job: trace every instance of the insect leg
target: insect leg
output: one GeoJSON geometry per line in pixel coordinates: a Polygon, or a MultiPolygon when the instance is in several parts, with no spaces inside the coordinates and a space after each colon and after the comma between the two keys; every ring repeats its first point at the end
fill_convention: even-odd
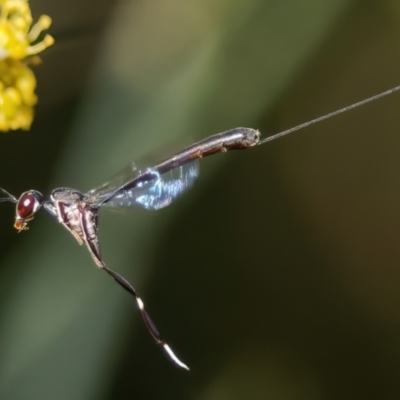
{"type": "Polygon", "coordinates": [[[134,296],[146,327],[149,332],[158,345],[160,345],[163,350],[172,361],[178,366],[187,370],[189,370],[188,366],[181,361],[179,359],[174,353],[168,344],[164,341],[159,332],[145,308],[143,302],[132,285],[127,280],[117,273],[106,266],[101,257],[97,236],[89,234],[88,226],[84,217],[84,213],[81,211],[80,218],[80,222],[85,242],[91,255],[97,266],[101,268],[106,272],[122,287],[127,291],[134,296]]]}
{"type": "Polygon", "coordinates": [[[103,269],[121,286],[127,291],[135,297],[136,301],[146,327],[149,332],[158,345],[160,345],[169,358],[178,366],[187,370],[189,370],[188,366],[178,359],[170,347],[163,339],[160,334],[158,330],[144,306],[143,302],[131,284],[124,278],[120,275],[114,271],[110,269],[103,264],[103,269]]]}

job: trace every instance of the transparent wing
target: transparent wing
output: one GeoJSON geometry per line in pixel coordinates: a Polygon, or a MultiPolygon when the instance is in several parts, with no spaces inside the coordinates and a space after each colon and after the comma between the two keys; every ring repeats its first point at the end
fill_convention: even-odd
{"type": "Polygon", "coordinates": [[[156,169],[148,169],[143,172],[131,169],[126,169],[116,176],[114,179],[87,193],[87,195],[92,197],[91,202],[99,204],[105,207],[126,207],[137,206],[152,210],[157,210],[166,207],[176,198],[192,185],[194,181],[199,175],[199,164],[197,159],[186,164],[182,165],[162,174],[158,173],[156,169]],[[134,179],[140,181],[135,187],[118,191],[119,187],[134,179]],[[142,173],[150,174],[152,179],[141,182],[140,177],[142,173]],[[101,202],[111,194],[115,190],[115,195],[104,203],[101,202]]]}
{"type": "Polygon", "coordinates": [[[93,189],[85,194],[90,198],[90,202],[94,204],[101,204],[103,200],[120,187],[126,182],[132,180],[140,174],[135,163],[133,161],[124,168],[124,169],[120,171],[109,180],[97,187],[93,189]]]}

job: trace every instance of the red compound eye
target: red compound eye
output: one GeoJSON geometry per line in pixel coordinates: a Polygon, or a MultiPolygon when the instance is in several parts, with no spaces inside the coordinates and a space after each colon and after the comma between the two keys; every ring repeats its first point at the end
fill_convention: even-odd
{"type": "Polygon", "coordinates": [[[33,213],[35,205],[36,199],[32,194],[24,194],[19,200],[17,206],[17,210],[18,216],[24,219],[28,217],[33,213]]]}
{"type": "Polygon", "coordinates": [[[32,192],[26,192],[19,198],[18,203],[16,209],[18,215],[21,219],[25,219],[29,217],[36,212],[40,208],[41,202],[39,197],[36,193],[32,192]]]}

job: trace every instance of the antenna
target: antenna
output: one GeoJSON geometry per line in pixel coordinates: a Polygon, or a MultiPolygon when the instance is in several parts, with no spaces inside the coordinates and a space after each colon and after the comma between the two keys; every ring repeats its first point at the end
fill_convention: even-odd
{"type": "Polygon", "coordinates": [[[343,113],[381,98],[392,94],[400,90],[400,85],[389,90],[356,103],[325,115],[294,127],[276,134],[270,136],[260,141],[258,145],[264,144],[265,143],[279,138],[317,123],[343,113]]]}

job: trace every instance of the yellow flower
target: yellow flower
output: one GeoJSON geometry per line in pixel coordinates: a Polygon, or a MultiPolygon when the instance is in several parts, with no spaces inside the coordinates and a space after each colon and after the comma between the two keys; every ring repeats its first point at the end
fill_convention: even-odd
{"type": "Polygon", "coordinates": [[[0,58],[6,58],[8,57],[19,60],[37,54],[54,43],[54,39],[50,35],[46,34],[42,40],[35,43],[43,31],[49,28],[51,24],[51,18],[46,15],[42,15],[39,19],[37,23],[32,26],[32,17],[30,8],[27,0],[0,0],[0,58]]]}
{"type": "Polygon", "coordinates": [[[18,129],[29,130],[34,114],[33,106],[37,103],[37,97],[34,92],[36,85],[36,77],[26,63],[40,61],[38,57],[33,57],[54,43],[54,39],[47,33],[40,41],[39,36],[51,26],[51,18],[43,14],[34,25],[30,8],[27,0],[0,0],[0,131],[6,131],[18,129]]]}
{"type": "Polygon", "coordinates": [[[8,58],[4,60],[0,60],[0,131],[5,131],[19,129],[28,130],[32,122],[34,114],[33,106],[37,103],[37,97],[34,92],[36,85],[36,79],[33,73],[27,65],[19,61],[8,58]]]}

